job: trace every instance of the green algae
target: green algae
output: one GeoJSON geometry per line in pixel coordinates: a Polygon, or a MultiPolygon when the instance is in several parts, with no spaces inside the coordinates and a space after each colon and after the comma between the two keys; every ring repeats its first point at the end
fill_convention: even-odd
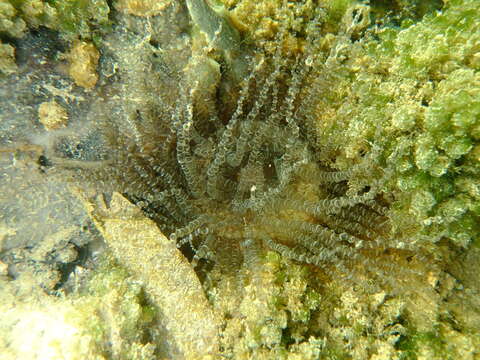
{"type": "Polygon", "coordinates": [[[338,144],[347,137],[349,146],[341,148],[336,160],[339,168],[352,163],[365,148],[378,147],[382,151],[381,160],[384,171],[392,173],[391,180],[385,191],[396,197],[391,216],[400,233],[413,224],[416,228],[416,235],[428,244],[447,237],[456,245],[465,247],[470,243],[478,242],[478,197],[475,185],[479,177],[478,156],[479,139],[476,134],[480,115],[478,101],[480,88],[476,55],[478,40],[478,3],[473,1],[450,2],[442,12],[427,15],[419,22],[404,29],[384,28],[377,32],[378,39],[366,36],[360,45],[349,46],[347,63],[336,65],[332,78],[337,82],[326,99],[320,101],[319,112],[323,108],[336,113],[331,120],[320,114],[319,131],[321,139],[338,144]]]}
{"type": "Polygon", "coordinates": [[[6,31],[8,35],[15,37],[21,37],[29,27],[35,29],[42,26],[58,31],[66,40],[73,40],[79,38],[86,40],[94,38],[108,27],[110,8],[105,0],[76,0],[72,1],[54,0],[50,1],[38,0],[3,0],[0,10],[0,16],[7,16],[14,24],[23,24],[22,29],[16,30],[12,27],[5,29],[0,28],[0,33],[6,31]]]}

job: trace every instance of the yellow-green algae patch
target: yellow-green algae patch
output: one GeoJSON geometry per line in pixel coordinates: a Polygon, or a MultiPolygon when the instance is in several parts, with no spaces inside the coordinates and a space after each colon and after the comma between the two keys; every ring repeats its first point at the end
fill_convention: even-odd
{"type": "Polygon", "coordinates": [[[159,354],[164,354],[158,347],[162,334],[156,329],[156,311],[146,303],[141,285],[122,268],[115,264],[112,258],[107,256],[101,262],[95,273],[90,275],[87,282],[79,287],[73,294],[67,295],[61,292],[54,296],[46,294],[38,284],[40,273],[23,271],[20,278],[13,280],[8,277],[6,265],[1,267],[0,280],[1,295],[0,310],[3,315],[0,324],[0,347],[3,360],[27,359],[32,360],[82,360],[86,359],[99,360],[113,359],[126,360],[155,360],[159,354]]]}

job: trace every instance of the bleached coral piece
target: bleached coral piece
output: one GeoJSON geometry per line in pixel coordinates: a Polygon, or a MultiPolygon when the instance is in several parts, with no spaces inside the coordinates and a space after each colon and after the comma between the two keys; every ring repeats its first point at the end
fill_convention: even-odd
{"type": "Polygon", "coordinates": [[[117,259],[143,283],[149,298],[159,309],[162,323],[168,336],[164,345],[174,359],[207,359],[218,352],[217,325],[213,312],[208,303],[199,280],[187,260],[177,248],[174,242],[169,240],[164,236],[153,222],[142,215],[141,211],[118,193],[114,193],[108,210],[104,203],[100,203],[97,210],[92,203],[85,202],[87,208],[98,228],[117,259]]]}

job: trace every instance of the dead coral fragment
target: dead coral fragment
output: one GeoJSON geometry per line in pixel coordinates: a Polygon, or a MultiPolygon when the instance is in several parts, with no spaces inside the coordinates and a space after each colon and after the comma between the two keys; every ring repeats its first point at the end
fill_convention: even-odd
{"type": "Polygon", "coordinates": [[[67,112],[64,108],[54,101],[41,103],[38,112],[39,116],[39,120],[44,126],[48,130],[54,130],[66,126],[68,118],[67,112]]]}
{"type": "Polygon", "coordinates": [[[154,223],[142,215],[141,211],[118,193],[114,193],[109,210],[101,203],[102,211],[95,211],[92,203],[87,203],[87,207],[95,222],[118,261],[128,268],[144,285],[150,299],[160,310],[164,327],[169,336],[165,341],[171,357],[177,359],[203,359],[218,352],[217,325],[200,283],[189,263],[176,247],[175,243],[171,242],[162,234],[154,223]]]}
{"type": "Polygon", "coordinates": [[[92,43],[84,42],[76,42],[68,56],[70,64],[69,69],[69,74],[78,86],[81,86],[87,89],[92,89],[95,85],[98,79],[98,75],[96,69],[100,55],[97,49],[92,43]]]}
{"type": "Polygon", "coordinates": [[[0,74],[4,74],[9,75],[13,73],[17,70],[17,66],[15,62],[15,48],[12,46],[8,44],[4,44],[0,42],[0,74]]]}

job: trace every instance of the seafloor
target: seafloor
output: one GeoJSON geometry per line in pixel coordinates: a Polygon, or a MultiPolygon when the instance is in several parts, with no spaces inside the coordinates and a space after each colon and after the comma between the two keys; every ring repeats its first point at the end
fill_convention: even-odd
{"type": "Polygon", "coordinates": [[[0,0],[0,323],[0,359],[302,359],[480,359],[480,2],[476,0],[298,0],[0,0]]]}

